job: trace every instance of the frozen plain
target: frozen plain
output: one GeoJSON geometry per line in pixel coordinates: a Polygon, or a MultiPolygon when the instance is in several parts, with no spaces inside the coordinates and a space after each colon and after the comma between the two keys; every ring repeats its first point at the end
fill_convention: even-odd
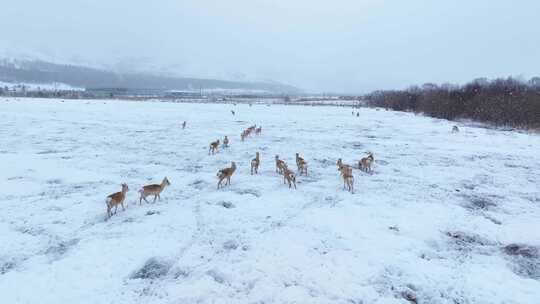
{"type": "Polygon", "coordinates": [[[360,117],[352,116],[350,108],[294,106],[184,104],[148,102],[0,99],[0,297],[2,303],[446,303],[540,303],[540,135],[461,125],[459,134],[450,133],[453,123],[406,113],[361,108],[360,117]],[[367,150],[374,153],[373,175],[355,170],[355,194],[344,192],[335,163],[338,157],[353,165],[367,150]],[[288,189],[275,172],[274,155],[279,154],[293,168],[297,151],[308,161],[308,176],[299,176],[297,190],[288,189]],[[139,206],[137,191],[143,184],[160,182],[166,175],[173,185],[163,191],[161,202],[139,206]],[[127,209],[105,221],[105,196],[119,190],[122,182],[128,183],[127,209]],[[231,160],[239,164],[230,187],[216,190],[216,171],[229,165],[231,160]],[[208,143],[225,135],[232,140],[229,148],[209,157],[208,143]],[[262,134],[240,142],[240,132],[251,124],[262,125],[262,134]],[[260,150],[262,161],[259,175],[249,175],[249,160],[260,150]],[[187,129],[180,129],[186,119],[187,129]]]}

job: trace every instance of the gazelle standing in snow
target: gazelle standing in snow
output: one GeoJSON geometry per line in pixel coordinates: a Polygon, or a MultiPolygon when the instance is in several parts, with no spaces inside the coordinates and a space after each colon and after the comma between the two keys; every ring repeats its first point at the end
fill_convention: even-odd
{"type": "Polygon", "coordinates": [[[359,161],[359,168],[365,172],[371,172],[371,164],[372,164],[374,160],[373,153],[369,152],[367,156],[363,158],[359,161]]]}
{"type": "Polygon", "coordinates": [[[280,174],[284,173],[283,172],[283,169],[288,167],[287,166],[286,163],[282,160],[279,159],[279,155],[276,155],[275,158],[276,168],[276,172],[280,174]]]}
{"type": "Polygon", "coordinates": [[[122,210],[125,210],[123,203],[125,199],[127,193],[129,189],[127,185],[128,184],[123,183],[121,186],[122,188],[120,192],[117,192],[110,195],[106,197],[107,213],[107,217],[109,218],[113,215],[112,210],[113,207],[115,207],[114,214],[116,214],[118,205],[120,204],[122,206],[122,210]]]}
{"type": "Polygon", "coordinates": [[[229,144],[229,140],[227,136],[225,136],[223,140],[223,147],[226,148],[227,148],[229,144]]]}
{"type": "Polygon", "coordinates": [[[215,154],[215,152],[217,152],[219,145],[220,141],[219,139],[215,141],[210,143],[209,147],[209,151],[208,153],[209,155],[211,154],[215,154]]]}
{"type": "Polygon", "coordinates": [[[337,161],[336,165],[338,166],[338,171],[340,171],[344,184],[344,189],[346,189],[352,193],[353,193],[354,183],[354,177],[352,173],[352,168],[350,165],[344,164],[343,163],[341,158],[337,161]]]}
{"type": "Polygon", "coordinates": [[[299,173],[299,175],[305,174],[306,176],[307,174],[307,163],[303,158],[299,156],[299,153],[296,153],[296,162],[299,173]]]}
{"type": "Polygon", "coordinates": [[[154,195],[154,198],[153,203],[155,203],[157,197],[158,198],[160,199],[160,194],[165,188],[166,187],[170,185],[170,183],[167,177],[166,177],[162,180],[161,184],[152,184],[144,186],[139,190],[140,196],[140,205],[141,205],[144,198],[145,202],[149,203],[146,199],[147,196],[154,195]]]}
{"type": "Polygon", "coordinates": [[[259,152],[256,152],[256,156],[255,158],[251,160],[251,175],[256,174],[258,174],[258,170],[260,163],[260,156],[259,152]]]}

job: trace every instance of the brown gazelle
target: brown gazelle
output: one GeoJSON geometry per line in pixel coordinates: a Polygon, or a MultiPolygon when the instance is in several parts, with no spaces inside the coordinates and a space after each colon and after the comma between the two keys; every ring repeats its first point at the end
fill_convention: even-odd
{"type": "Polygon", "coordinates": [[[275,158],[276,168],[276,172],[280,174],[284,173],[283,172],[283,169],[288,167],[287,166],[286,163],[282,160],[279,159],[279,155],[276,155],[275,158]]]}
{"type": "Polygon", "coordinates": [[[229,140],[227,136],[225,136],[223,140],[223,147],[227,148],[229,144],[229,140]]]}
{"type": "Polygon", "coordinates": [[[336,164],[338,168],[339,169],[337,170],[341,172],[344,167],[351,171],[352,171],[352,167],[350,165],[344,164],[343,163],[341,158],[339,158],[336,164]]]}
{"type": "Polygon", "coordinates": [[[338,171],[340,171],[342,179],[343,179],[344,183],[344,190],[347,186],[349,192],[353,193],[353,190],[354,178],[352,174],[352,168],[350,165],[344,164],[343,163],[341,158],[337,161],[336,165],[338,166],[338,171]]]}
{"type": "Polygon", "coordinates": [[[125,199],[126,194],[129,189],[127,185],[128,184],[123,183],[121,191],[119,192],[114,193],[108,196],[107,196],[106,200],[107,210],[107,217],[109,218],[113,215],[112,210],[113,207],[115,207],[114,214],[116,214],[118,205],[120,204],[122,206],[122,210],[125,210],[123,203],[125,199]]]}
{"type": "Polygon", "coordinates": [[[346,189],[352,193],[354,193],[354,177],[352,173],[352,168],[350,167],[342,166],[340,171],[343,179],[344,184],[344,188],[342,189],[346,189]]]}
{"type": "Polygon", "coordinates": [[[296,162],[299,173],[299,175],[305,174],[306,176],[307,174],[307,163],[303,158],[299,156],[299,153],[296,153],[296,162]]]}
{"type": "Polygon", "coordinates": [[[288,182],[289,188],[291,188],[293,184],[295,189],[296,189],[296,178],[294,173],[286,167],[283,167],[283,176],[284,184],[288,182]]]}
{"type": "Polygon", "coordinates": [[[364,171],[367,172],[371,172],[371,165],[374,160],[373,153],[369,152],[367,157],[362,158],[359,162],[359,168],[364,171]]]}
{"type": "Polygon", "coordinates": [[[164,178],[161,183],[162,184],[152,184],[144,186],[139,190],[140,196],[140,204],[142,204],[142,200],[143,200],[148,203],[149,203],[146,199],[147,196],[154,195],[154,198],[153,203],[155,203],[156,199],[160,199],[160,194],[165,188],[166,187],[170,185],[170,183],[167,177],[164,177],[164,178]]]}
{"type": "Polygon", "coordinates": [[[220,141],[219,139],[215,141],[210,143],[209,148],[209,153],[208,151],[209,156],[211,154],[215,154],[215,151],[216,153],[219,146],[220,141]]]}
{"type": "Polygon", "coordinates": [[[260,135],[262,131],[262,127],[261,126],[255,129],[255,133],[256,135],[260,135]]]}
{"type": "Polygon", "coordinates": [[[260,163],[260,156],[259,152],[256,152],[256,156],[255,158],[251,160],[251,174],[258,174],[258,170],[260,163]]]}
{"type": "Polygon", "coordinates": [[[233,175],[236,169],[236,165],[235,162],[231,162],[231,167],[226,168],[219,170],[217,174],[218,180],[217,188],[219,189],[219,188],[223,186],[222,184],[223,180],[227,179],[225,185],[230,185],[231,176],[233,175]]]}

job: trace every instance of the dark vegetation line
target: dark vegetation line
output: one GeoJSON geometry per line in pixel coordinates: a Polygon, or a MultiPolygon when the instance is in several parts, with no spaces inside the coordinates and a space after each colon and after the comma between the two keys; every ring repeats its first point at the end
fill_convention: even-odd
{"type": "Polygon", "coordinates": [[[451,120],[460,119],[469,119],[494,125],[500,127],[508,127],[540,130],[540,77],[535,77],[527,81],[511,78],[490,80],[484,79],[477,79],[464,85],[446,85],[425,84],[421,87],[413,86],[405,90],[386,90],[372,92],[364,97],[368,105],[400,111],[408,111],[451,120]]]}

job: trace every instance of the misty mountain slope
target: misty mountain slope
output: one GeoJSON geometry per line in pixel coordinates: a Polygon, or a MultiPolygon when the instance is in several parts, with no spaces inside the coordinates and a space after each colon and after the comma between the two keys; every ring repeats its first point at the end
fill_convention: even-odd
{"type": "Polygon", "coordinates": [[[540,174],[540,136],[460,125],[460,133],[451,133],[452,123],[406,113],[361,109],[360,117],[352,116],[349,108],[289,106],[206,105],[147,102],[31,100],[1,99],[0,104],[0,153],[3,163],[0,179],[2,211],[0,217],[0,292],[4,303],[439,303],[536,303],[540,297],[540,195],[538,185],[540,174]],[[376,158],[371,175],[354,168],[355,194],[344,191],[335,163],[339,157],[351,165],[367,151],[372,151],[376,158]],[[289,189],[275,171],[274,155],[278,154],[293,168],[297,151],[308,161],[308,176],[297,176],[297,190],[289,189]],[[130,185],[125,209],[105,222],[105,196],[119,190],[122,181],[130,185]],[[137,191],[143,184],[158,182],[166,175],[172,183],[155,203],[139,205],[137,191]],[[216,191],[216,171],[229,165],[232,160],[239,164],[230,186],[216,191]],[[231,139],[230,147],[208,156],[208,143],[227,134],[231,139]],[[262,125],[262,135],[240,140],[240,132],[251,124],[262,125]],[[257,150],[261,152],[260,175],[249,175],[249,163],[257,150]],[[186,119],[187,129],[180,129],[186,119]]]}
{"type": "Polygon", "coordinates": [[[13,82],[47,83],[60,82],[76,87],[91,88],[115,88],[138,89],[171,90],[196,90],[200,88],[207,89],[231,89],[262,90],[275,93],[289,93],[300,92],[295,87],[278,83],[256,82],[241,82],[207,79],[172,77],[149,75],[150,74],[119,73],[81,66],[57,64],[36,60],[5,60],[0,60],[0,81],[13,82]]]}

